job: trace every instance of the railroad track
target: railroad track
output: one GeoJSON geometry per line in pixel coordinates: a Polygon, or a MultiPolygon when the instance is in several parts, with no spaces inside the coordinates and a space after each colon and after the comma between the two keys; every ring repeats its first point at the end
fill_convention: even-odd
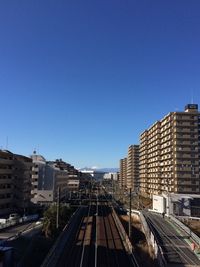
{"type": "Polygon", "coordinates": [[[47,266],[51,267],[118,267],[122,266],[131,267],[139,266],[134,264],[130,256],[127,252],[124,246],[124,242],[120,234],[113,215],[113,210],[105,200],[104,204],[98,202],[98,199],[96,202],[92,202],[88,207],[84,207],[82,216],[76,226],[71,228],[70,232],[67,232],[68,237],[68,241],[62,251],[59,250],[60,256],[56,264],[47,266]]]}
{"type": "Polygon", "coordinates": [[[173,263],[192,266],[200,266],[200,262],[198,258],[194,254],[191,250],[188,244],[184,241],[183,236],[178,235],[175,231],[173,227],[167,221],[163,219],[159,215],[155,215],[145,214],[145,219],[146,217],[147,222],[155,234],[162,249],[165,258],[168,263],[173,263]]]}
{"type": "Polygon", "coordinates": [[[70,244],[68,244],[62,254],[61,258],[56,266],[71,267],[71,266],[76,267],[84,267],[95,266],[90,264],[90,262],[94,261],[93,257],[92,256],[94,253],[94,244],[93,231],[94,224],[93,220],[95,219],[94,215],[96,211],[96,206],[95,206],[91,204],[86,208],[85,209],[83,215],[78,226],[70,244]],[[91,251],[91,255],[90,257],[90,253],[91,251]]]}
{"type": "Polygon", "coordinates": [[[98,216],[99,220],[99,226],[98,230],[99,234],[98,233],[99,238],[97,239],[98,251],[97,256],[98,254],[98,258],[97,263],[98,261],[97,267],[109,266],[110,267],[114,266],[118,267],[123,266],[133,266],[127,254],[125,249],[119,232],[112,214],[112,209],[107,205],[100,205],[99,208],[99,212],[98,216]]]}

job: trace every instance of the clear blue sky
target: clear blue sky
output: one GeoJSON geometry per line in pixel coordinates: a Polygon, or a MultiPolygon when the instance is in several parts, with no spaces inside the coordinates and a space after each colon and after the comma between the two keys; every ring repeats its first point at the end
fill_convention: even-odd
{"type": "Polygon", "coordinates": [[[99,1],[91,0],[5,0],[0,2],[0,119],[1,123],[0,132],[0,146],[5,149],[8,136],[8,149],[19,154],[30,155],[35,148],[48,159],[62,158],[77,167],[91,166],[106,167],[118,167],[118,160],[125,156],[129,145],[139,142],[139,134],[157,120],[162,118],[166,113],[176,110],[183,110],[184,106],[191,101],[192,90],[195,103],[200,104],[200,0],[171,0],[167,1],[157,0],[103,0],[99,1]]]}

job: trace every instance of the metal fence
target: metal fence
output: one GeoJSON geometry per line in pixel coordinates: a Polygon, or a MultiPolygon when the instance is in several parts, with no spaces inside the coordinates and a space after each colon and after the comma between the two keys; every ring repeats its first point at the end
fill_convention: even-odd
{"type": "Polygon", "coordinates": [[[120,220],[113,207],[112,208],[112,214],[114,219],[120,235],[123,242],[125,248],[128,254],[131,256],[132,262],[135,267],[139,267],[139,266],[135,257],[133,254],[133,248],[128,236],[120,220]]]}
{"type": "Polygon", "coordinates": [[[0,230],[3,229],[7,228],[11,226],[13,226],[27,222],[36,220],[40,217],[39,216],[38,214],[32,214],[34,215],[30,215],[24,216],[18,219],[12,219],[14,220],[10,219],[10,220],[8,219],[4,222],[6,223],[0,223],[0,230]]]}

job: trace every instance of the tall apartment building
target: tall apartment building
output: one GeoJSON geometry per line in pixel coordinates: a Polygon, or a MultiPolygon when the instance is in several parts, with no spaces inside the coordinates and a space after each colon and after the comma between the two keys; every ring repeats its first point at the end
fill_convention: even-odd
{"type": "Polygon", "coordinates": [[[147,195],[147,187],[148,171],[148,162],[147,158],[148,148],[147,141],[148,143],[148,132],[146,129],[140,136],[139,156],[139,188],[140,192],[144,195],[147,195]]]}
{"type": "Polygon", "coordinates": [[[31,195],[31,184],[32,160],[29,158],[21,155],[17,155],[7,150],[0,150],[0,213],[1,215],[10,213],[14,211],[21,212],[25,212],[25,209],[29,207],[31,195]]]}
{"type": "Polygon", "coordinates": [[[157,122],[140,135],[140,190],[142,194],[150,196],[153,194],[171,193],[194,194],[200,194],[200,149],[199,144],[200,132],[199,128],[200,122],[200,114],[198,111],[198,105],[194,104],[186,105],[184,112],[171,112],[161,120],[157,122]]]}
{"type": "Polygon", "coordinates": [[[127,163],[126,186],[128,189],[137,190],[139,185],[139,145],[132,145],[128,147],[127,163]]]}
{"type": "Polygon", "coordinates": [[[119,179],[119,184],[120,188],[126,188],[127,184],[127,159],[126,157],[122,159],[120,159],[120,164],[119,179]]]}

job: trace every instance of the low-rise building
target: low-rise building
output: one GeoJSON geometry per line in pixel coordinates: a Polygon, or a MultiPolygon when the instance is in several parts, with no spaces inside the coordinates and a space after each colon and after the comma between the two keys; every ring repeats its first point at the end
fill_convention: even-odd
{"type": "Polygon", "coordinates": [[[169,215],[181,216],[188,217],[200,217],[200,195],[196,194],[187,194],[189,195],[184,194],[164,193],[162,194],[164,195],[153,195],[153,210],[154,212],[163,213],[169,215]]]}
{"type": "Polygon", "coordinates": [[[68,163],[65,162],[61,159],[53,161],[46,161],[45,158],[40,155],[36,155],[36,151],[31,157],[33,161],[32,187],[32,197],[31,201],[36,204],[36,203],[45,204],[57,201],[58,195],[59,190],[59,196],[61,200],[65,199],[68,194],[68,191],[72,190],[72,184],[75,184],[75,186],[73,186],[73,190],[78,190],[79,186],[79,173],[75,168],[68,163]],[[78,181],[75,183],[74,180],[78,181]]]}
{"type": "Polygon", "coordinates": [[[107,180],[111,180],[118,181],[119,179],[119,173],[117,172],[108,172],[110,173],[105,173],[103,177],[103,179],[107,180]]]}

